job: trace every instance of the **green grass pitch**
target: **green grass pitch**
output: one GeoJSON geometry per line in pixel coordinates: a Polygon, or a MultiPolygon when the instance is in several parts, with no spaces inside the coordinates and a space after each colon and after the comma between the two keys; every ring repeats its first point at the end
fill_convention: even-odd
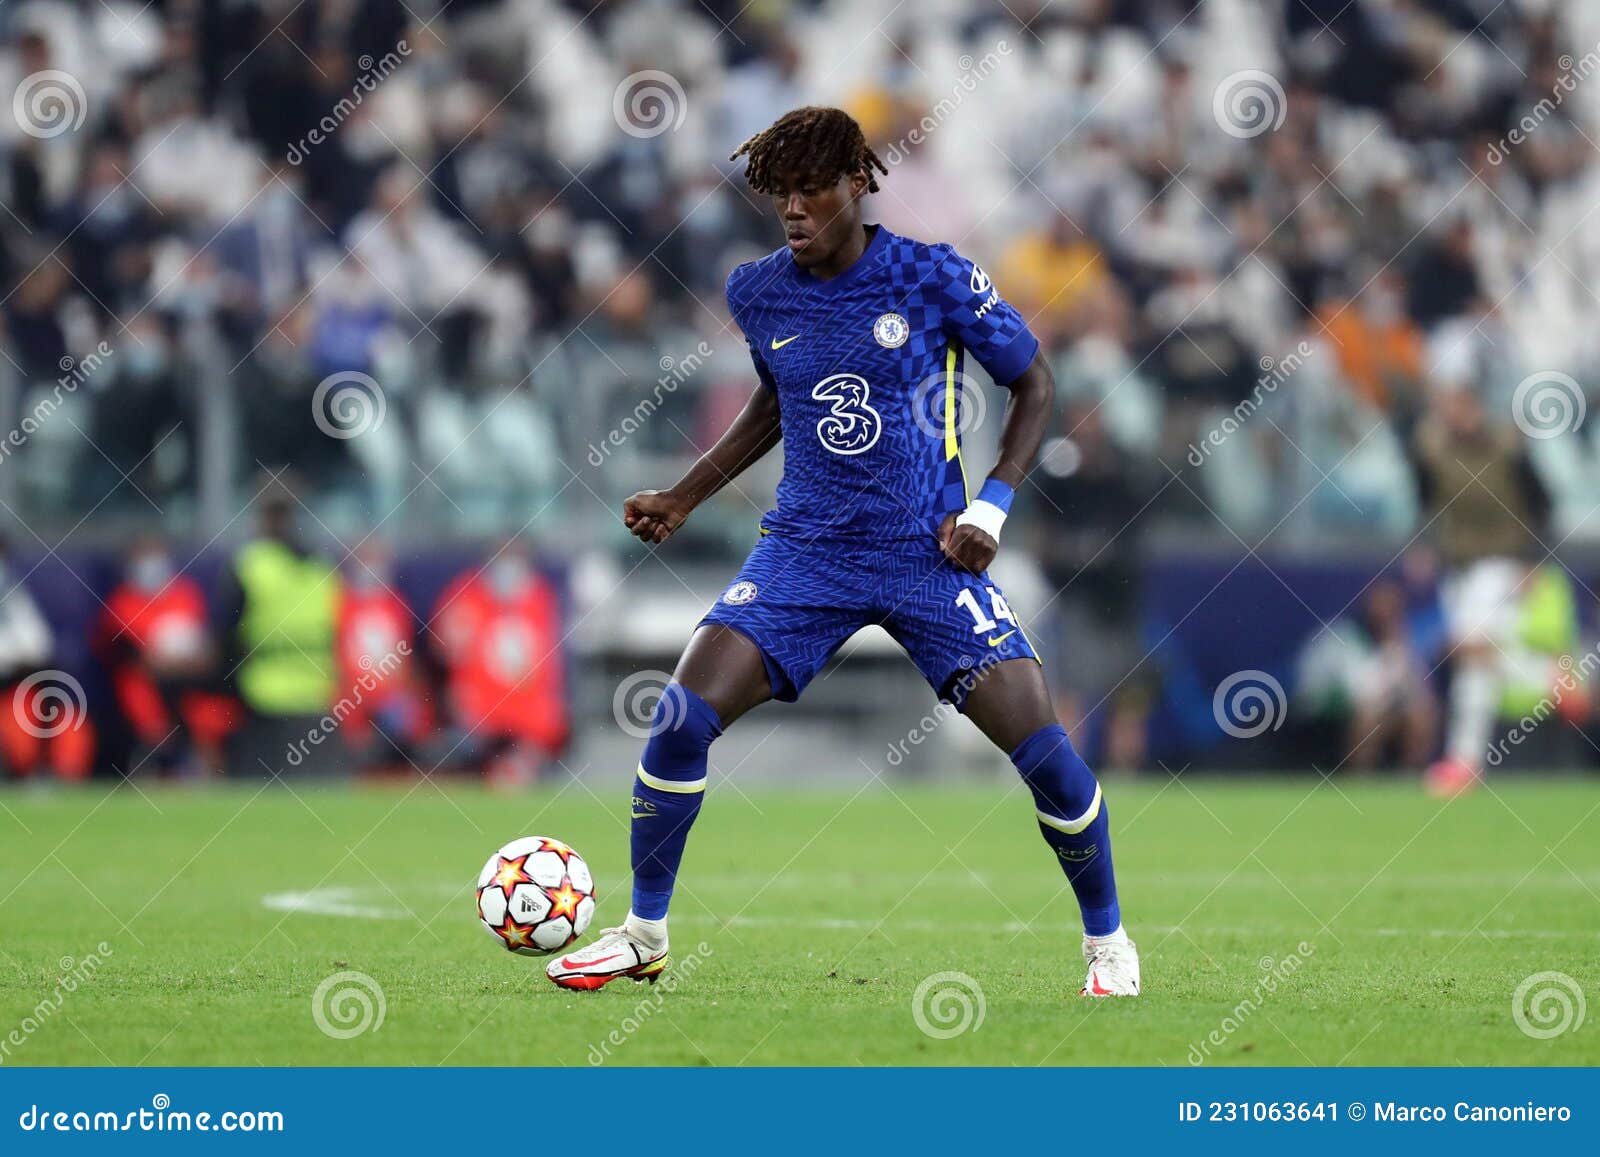
{"type": "MultiPolygon", "coordinates": [[[[1137,1000],[1084,1002],[1075,907],[1019,788],[996,785],[745,794],[714,785],[692,842],[673,915],[677,981],[654,988],[622,981],[594,994],[562,993],[543,978],[542,962],[505,953],[476,923],[471,892],[480,864],[502,842],[527,833],[562,837],[588,857],[601,890],[596,926],[618,922],[627,909],[627,796],[573,781],[515,797],[429,783],[360,789],[101,789],[0,795],[0,1064],[528,1065],[645,1064],[1600,1064],[1600,1013],[1548,1040],[1526,1035],[1512,1015],[1513,994],[1528,976],[1558,971],[1600,1003],[1600,791],[1593,782],[1511,780],[1446,804],[1426,798],[1411,783],[1173,779],[1109,780],[1123,910],[1143,956],[1145,994],[1137,1000]],[[324,1034],[313,1015],[313,994],[328,976],[364,972],[382,990],[382,1025],[346,1039],[324,1034]],[[925,978],[948,971],[971,977],[967,1031],[933,1036],[919,1029],[912,1000],[925,978]]],[[[937,1033],[961,1027],[961,1000],[947,994],[924,1017],[937,1033]]]]}

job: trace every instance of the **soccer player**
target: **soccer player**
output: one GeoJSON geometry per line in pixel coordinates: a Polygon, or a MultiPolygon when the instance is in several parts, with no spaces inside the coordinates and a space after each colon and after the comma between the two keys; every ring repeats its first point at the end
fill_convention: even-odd
{"type": "Polygon", "coordinates": [[[1569,593],[1559,573],[1541,573],[1550,499],[1529,458],[1527,441],[1515,429],[1493,425],[1472,382],[1446,381],[1434,390],[1413,439],[1419,486],[1447,573],[1440,587],[1452,662],[1444,756],[1425,773],[1424,786],[1431,794],[1449,798],[1481,784],[1503,695],[1518,684],[1548,691],[1563,717],[1580,726],[1588,712],[1587,696],[1560,663],[1576,632],[1569,593]]]}
{"type": "Polygon", "coordinates": [[[1057,720],[1037,656],[997,585],[987,576],[1015,490],[1035,457],[1053,405],[1054,382],[1037,340],[980,269],[946,245],[927,245],[863,223],[863,204],[886,169],[851,116],[835,108],[806,107],[790,112],[738,148],[750,187],[770,198],[786,234],[787,246],[731,272],[726,293],[732,315],[745,336],[760,384],[728,431],[671,489],[636,493],[624,502],[624,523],[642,541],[660,545],[705,501],[782,440],[786,462],[776,509],[762,520],[759,540],[736,579],[700,623],[658,704],[632,792],[632,906],[623,926],[605,930],[595,943],[551,960],[547,975],[562,987],[594,989],[623,976],[654,980],[668,963],[667,911],[685,845],[706,788],[709,746],[737,718],[769,699],[793,702],[839,646],[864,625],[880,624],[903,646],[936,693],[966,714],[1012,761],[1032,794],[1041,833],[1067,875],[1082,910],[1087,996],[1138,995],[1141,975],[1135,946],[1122,928],[1113,872],[1108,817],[1100,786],[1057,720]],[[964,358],[971,354],[1009,394],[996,466],[975,498],[967,492],[957,427],[964,358]]]}

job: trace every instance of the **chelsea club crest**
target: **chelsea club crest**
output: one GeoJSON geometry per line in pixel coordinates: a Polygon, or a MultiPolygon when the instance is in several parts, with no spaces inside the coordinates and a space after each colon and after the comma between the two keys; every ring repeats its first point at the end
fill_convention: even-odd
{"type": "Polygon", "coordinates": [[[907,320],[899,313],[885,313],[877,318],[873,327],[873,335],[880,346],[887,349],[898,348],[906,342],[909,336],[909,326],[907,320]]]}
{"type": "Polygon", "coordinates": [[[724,594],[723,601],[731,605],[741,605],[751,602],[756,598],[758,591],[757,585],[749,581],[739,581],[732,585],[724,594]]]}

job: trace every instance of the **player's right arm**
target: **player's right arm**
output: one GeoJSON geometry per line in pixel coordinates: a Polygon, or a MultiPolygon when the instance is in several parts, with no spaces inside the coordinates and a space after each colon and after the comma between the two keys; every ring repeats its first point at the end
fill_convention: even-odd
{"type": "MultiPolygon", "coordinates": [[[[679,481],[667,491],[641,491],[624,502],[624,523],[631,533],[645,542],[662,543],[686,520],[690,513],[778,444],[781,438],[777,384],[757,345],[747,338],[747,345],[759,383],[745,407],[715,445],[701,457],[679,481]]],[[[751,289],[765,283],[753,262],[737,266],[729,275],[725,292],[731,317],[748,335],[744,309],[751,289]]]]}
{"type": "Polygon", "coordinates": [[[721,438],[670,489],[642,491],[625,500],[623,518],[629,531],[645,542],[661,543],[684,522],[692,511],[777,445],[781,438],[778,392],[764,383],[758,385],[748,402],[721,438]]]}

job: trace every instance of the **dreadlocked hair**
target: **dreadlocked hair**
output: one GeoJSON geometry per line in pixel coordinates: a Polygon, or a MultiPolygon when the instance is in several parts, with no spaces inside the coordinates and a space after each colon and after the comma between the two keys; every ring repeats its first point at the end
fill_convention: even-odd
{"type": "Polygon", "coordinates": [[[866,174],[869,193],[880,190],[873,169],[887,175],[889,169],[869,145],[859,124],[845,111],[833,107],[806,106],[791,111],[741,144],[729,159],[747,158],[744,176],[751,189],[762,195],[780,195],[785,178],[829,186],[841,177],[859,172],[866,174]]]}

